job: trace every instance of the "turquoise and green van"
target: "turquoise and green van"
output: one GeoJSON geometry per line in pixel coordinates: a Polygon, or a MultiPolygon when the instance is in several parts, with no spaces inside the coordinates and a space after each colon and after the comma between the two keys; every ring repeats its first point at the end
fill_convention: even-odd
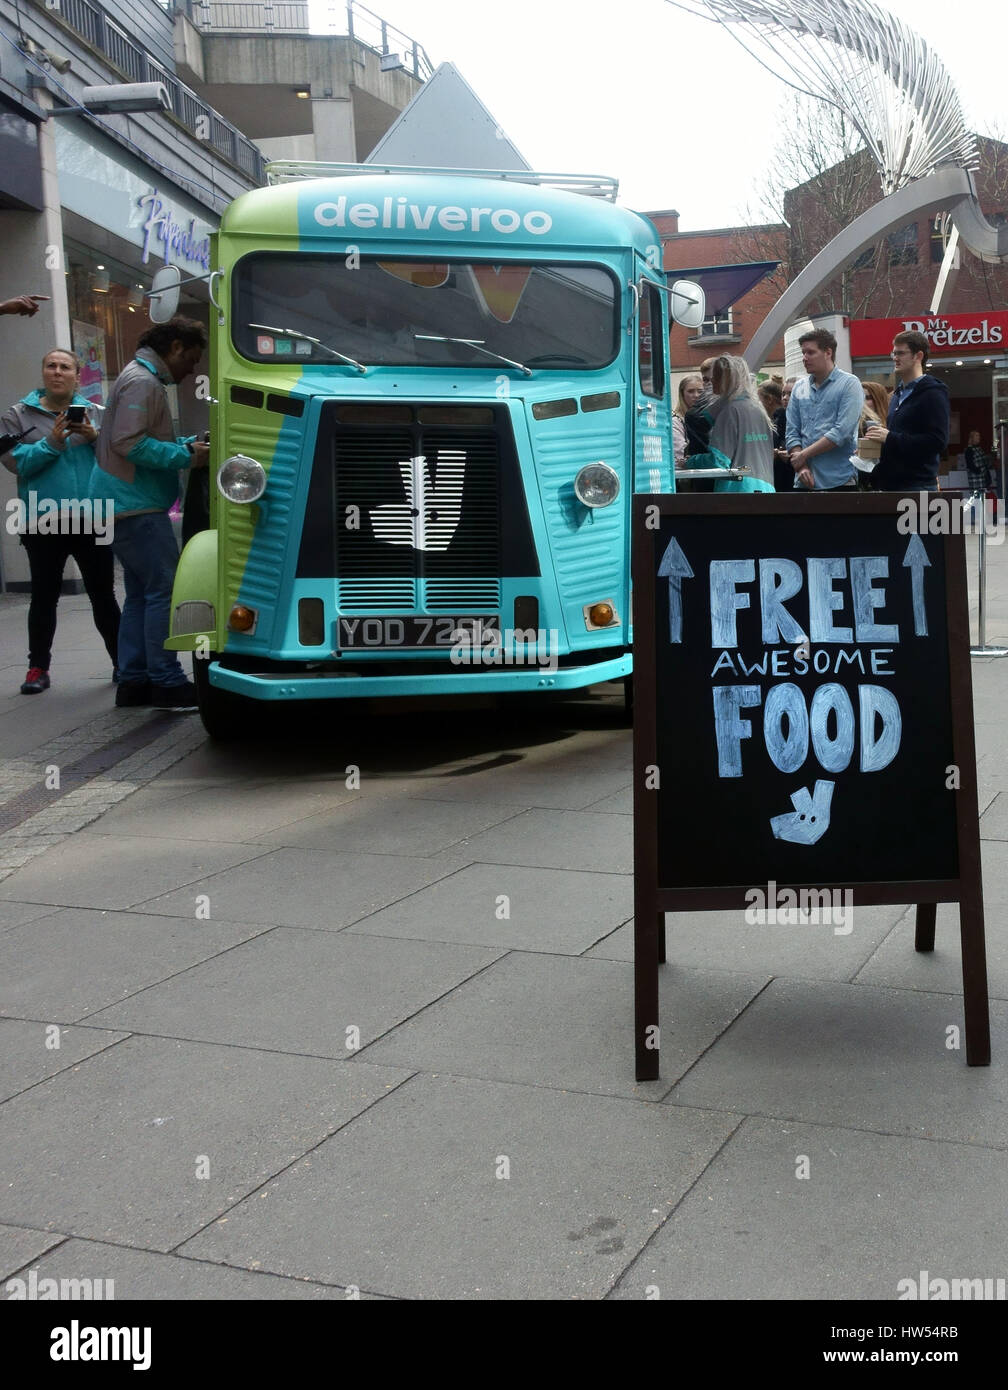
{"type": "Polygon", "coordinates": [[[226,737],[252,702],[574,689],[631,675],[630,508],[632,493],[673,490],[671,419],[666,355],[668,315],[658,236],[651,222],[608,201],[615,189],[596,180],[406,169],[275,166],[272,185],[241,196],[227,209],[216,238],[216,321],[212,323],[211,526],[184,547],[175,581],[169,648],[193,651],[203,719],[211,733],[226,737]]]}

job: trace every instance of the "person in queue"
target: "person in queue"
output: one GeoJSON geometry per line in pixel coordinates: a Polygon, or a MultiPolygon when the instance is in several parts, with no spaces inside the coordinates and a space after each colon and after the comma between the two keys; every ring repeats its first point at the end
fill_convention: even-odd
{"type": "Polygon", "coordinates": [[[140,337],[134,360],[125,367],[112,386],[98,442],[96,472],[114,499],[116,514],[114,549],[124,571],[126,595],[119,635],[119,679],[116,706],[151,706],[182,711],[196,708],[196,691],[175,654],[164,649],[169,634],[171,593],[180,552],[168,514],[178,493],[178,471],[208,466],[209,444],[175,436],[166,387],[192,376],[207,346],[207,333],[200,323],[177,315],[165,323],[155,325],[140,337]]]}
{"type": "Polygon", "coordinates": [[[950,400],[947,386],[923,370],[930,348],[927,338],[916,330],[897,333],[893,341],[892,359],[898,382],[890,402],[885,425],[872,425],[865,437],[882,443],[880,461],[872,475],[872,485],[876,490],[897,491],[938,491],[937,478],[941,454],[947,449],[950,435],[950,400]]]}
{"type": "Polygon", "coordinates": [[[713,420],[710,439],[711,450],[717,461],[749,469],[747,478],[716,481],[715,492],[773,492],[773,424],[762,404],[744,358],[736,356],[723,356],[713,360],[712,383],[715,397],[709,409],[713,420]]]}
{"type": "Polygon", "coordinates": [[[856,451],[858,426],[863,406],[863,387],[855,376],[838,368],[835,363],[837,340],[828,329],[813,329],[798,338],[807,375],[795,383],[787,409],[786,445],[795,477],[795,487],[822,490],[856,487],[851,457],[856,451]]]}
{"type": "Polygon", "coordinates": [[[120,613],[114,590],[114,564],[111,543],[114,520],[106,489],[92,492],[97,432],[94,421],[99,409],[77,392],[81,365],[74,352],[53,348],[42,358],[42,387],[27,394],[3,415],[2,428],[5,435],[25,435],[3,458],[4,466],[16,475],[20,504],[20,540],[27,553],[31,582],[31,596],[28,612],[29,666],[21,694],[39,694],[50,688],[51,650],[57,624],[57,609],[67,560],[72,557],[79,567],[96,626],[111,659],[115,681],[120,613]]]}
{"type": "Polygon", "coordinates": [[[684,466],[687,444],[685,421],[686,414],[696,403],[704,392],[704,382],[700,375],[691,373],[681,378],[678,388],[678,399],[672,418],[674,449],[674,464],[677,469],[684,466]]]}
{"type": "Polygon", "coordinates": [[[968,478],[968,486],[973,496],[982,495],[992,486],[991,470],[988,461],[988,457],[982,446],[980,431],[973,430],[969,433],[964,456],[968,478]]]}
{"type": "Polygon", "coordinates": [[[874,416],[877,422],[884,424],[887,418],[890,399],[890,394],[881,382],[870,380],[862,383],[864,402],[863,419],[865,412],[874,416]]]}
{"type": "Polygon", "coordinates": [[[783,386],[781,382],[772,378],[760,384],[758,391],[759,399],[771,421],[773,432],[774,485],[776,491],[789,491],[793,490],[794,476],[785,446],[786,428],[786,412],[783,406],[783,386]]]}

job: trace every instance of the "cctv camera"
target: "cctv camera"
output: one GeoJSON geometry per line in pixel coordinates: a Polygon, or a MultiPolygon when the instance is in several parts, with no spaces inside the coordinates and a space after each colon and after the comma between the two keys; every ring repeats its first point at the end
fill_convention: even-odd
{"type": "Polygon", "coordinates": [[[49,62],[51,67],[62,75],[68,72],[71,67],[71,58],[67,56],[52,54],[48,54],[49,62]]]}
{"type": "Polygon", "coordinates": [[[136,112],[172,112],[172,106],[169,93],[165,85],[159,82],[122,84],[102,86],[85,87],[81,96],[81,103],[87,111],[93,114],[110,114],[136,112]]]}

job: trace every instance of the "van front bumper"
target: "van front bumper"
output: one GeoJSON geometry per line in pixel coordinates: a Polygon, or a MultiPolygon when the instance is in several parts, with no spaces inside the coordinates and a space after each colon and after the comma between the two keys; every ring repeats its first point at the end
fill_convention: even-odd
{"type": "Polygon", "coordinates": [[[345,675],[323,672],[255,674],[234,670],[212,661],[208,672],[211,686],[256,700],[281,701],[354,699],[405,696],[452,696],[470,694],[537,692],[571,690],[618,679],[632,673],[632,655],[624,654],[609,660],[551,670],[545,667],[486,667],[438,673],[360,675],[349,672],[345,675]]]}

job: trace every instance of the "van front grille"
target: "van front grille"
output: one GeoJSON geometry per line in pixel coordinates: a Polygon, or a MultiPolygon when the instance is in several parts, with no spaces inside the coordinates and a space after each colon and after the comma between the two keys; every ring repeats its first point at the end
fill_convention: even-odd
{"type": "Polygon", "coordinates": [[[497,613],[501,600],[501,576],[510,573],[539,574],[507,411],[487,407],[492,425],[473,425],[471,408],[458,407],[458,425],[451,424],[454,407],[439,407],[436,424],[421,424],[421,414],[431,407],[409,406],[413,422],[357,421],[345,408],[323,410],[298,565],[299,577],[336,577],[338,609],[345,613],[380,611],[467,613],[497,613]]]}

